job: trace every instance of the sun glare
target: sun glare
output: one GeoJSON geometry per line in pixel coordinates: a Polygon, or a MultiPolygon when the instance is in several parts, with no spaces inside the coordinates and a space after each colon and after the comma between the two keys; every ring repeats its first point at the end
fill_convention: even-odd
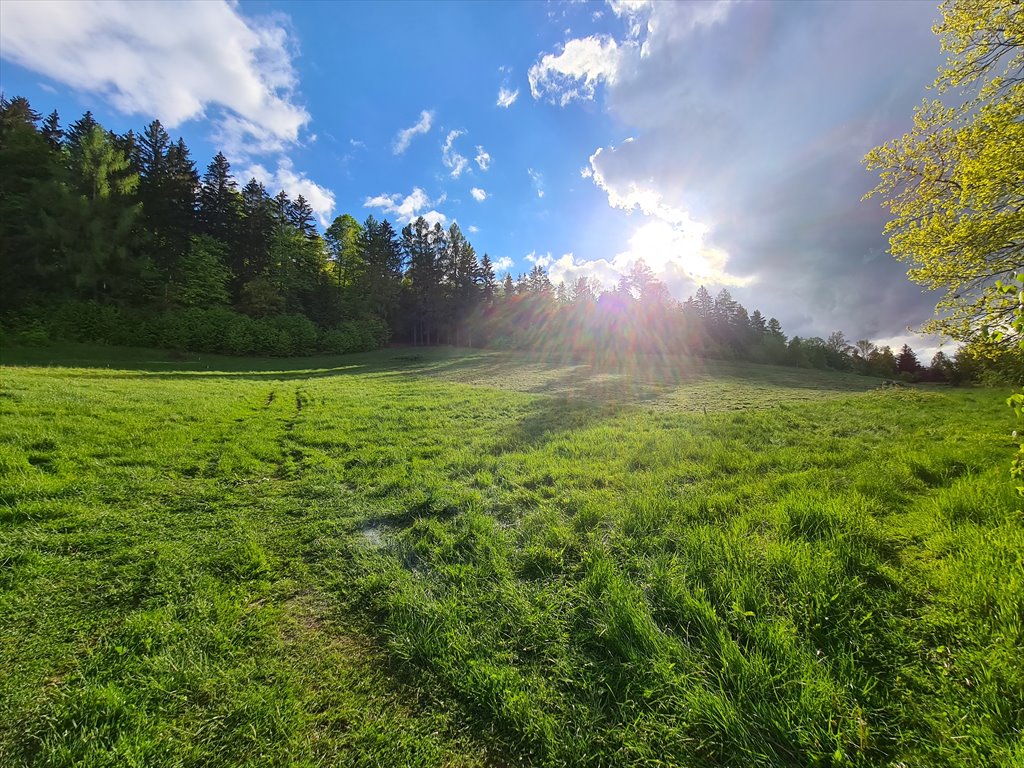
{"type": "Polygon", "coordinates": [[[672,224],[663,220],[652,220],[638,228],[629,240],[630,250],[616,257],[617,266],[625,268],[626,264],[642,258],[656,275],[667,277],[675,275],[688,278],[691,282],[718,285],[745,285],[752,282],[752,278],[733,275],[726,270],[728,255],[724,250],[708,246],[705,242],[708,226],[690,220],[684,224],[672,224]]]}

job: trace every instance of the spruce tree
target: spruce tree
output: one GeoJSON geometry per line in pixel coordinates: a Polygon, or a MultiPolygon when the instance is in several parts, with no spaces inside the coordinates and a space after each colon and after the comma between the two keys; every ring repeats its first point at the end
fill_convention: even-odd
{"type": "Polygon", "coordinates": [[[219,240],[230,247],[236,241],[241,213],[241,203],[236,184],[230,173],[230,165],[223,153],[218,152],[204,174],[199,192],[199,221],[203,232],[219,240]]]}
{"type": "Polygon", "coordinates": [[[64,132],[60,127],[60,122],[57,110],[53,110],[44,121],[40,129],[40,133],[49,143],[52,149],[56,152],[61,149],[64,136],[64,132]]]}

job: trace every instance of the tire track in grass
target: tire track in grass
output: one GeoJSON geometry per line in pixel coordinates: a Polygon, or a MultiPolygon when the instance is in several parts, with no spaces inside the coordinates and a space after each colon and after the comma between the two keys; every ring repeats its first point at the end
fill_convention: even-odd
{"type": "Polygon", "coordinates": [[[301,475],[304,456],[300,443],[294,436],[295,427],[302,416],[304,405],[309,401],[304,389],[300,386],[294,390],[294,411],[284,423],[282,432],[278,438],[280,457],[275,469],[275,477],[282,479],[294,479],[301,475]]]}

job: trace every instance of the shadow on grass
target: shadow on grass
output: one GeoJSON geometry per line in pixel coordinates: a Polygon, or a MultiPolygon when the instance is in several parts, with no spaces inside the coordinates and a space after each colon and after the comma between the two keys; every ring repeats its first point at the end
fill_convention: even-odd
{"type": "Polygon", "coordinates": [[[176,356],[168,351],[88,345],[66,345],[43,348],[5,348],[1,363],[6,366],[53,367],[88,371],[80,375],[163,380],[220,378],[243,381],[290,381],[353,375],[395,376],[420,381],[426,378],[538,394],[606,401],[651,399],[677,386],[730,380],[755,383],[760,387],[845,392],[863,391],[877,387],[877,380],[855,374],[703,359],[681,355],[589,356],[585,359],[564,355],[438,347],[397,348],[343,355],[294,358],[244,358],[213,355],[176,356]]]}
{"type": "Polygon", "coordinates": [[[567,389],[554,394],[539,397],[533,401],[527,414],[509,429],[501,434],[491,450],[496,454],[524,451],[534,449],[562,435],[593,427],[629,413],[658,398],[661,393],[656,387],[637,388],[623,382],[601,378],[580,378],[578,375],[561,384],[567,389]]]}

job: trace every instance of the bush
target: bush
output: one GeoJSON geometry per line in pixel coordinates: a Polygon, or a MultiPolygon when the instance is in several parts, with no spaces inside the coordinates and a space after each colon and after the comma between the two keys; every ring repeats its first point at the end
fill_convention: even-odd
{"type": "Polygon", "coordinates": [[[309,355],[317,351],[317,330],[315,325],[307,318],[301,315],[284,315],[276,317],[269,318],[280,331],[286,334],[289,340],[289,354],[298,355],[309,355]]]}
{"type": "Polygon", "coordinates": [[[374,350],[384,346],[390,337],[390,330],[381,319],[373,315],[369,315],[343,323],[336,328],[321,331],[317,340],[317,345],[321,351],[336,354],[374,350]]]}
{"type": "Polygon", "coordinates": [[[246,315],[235,315],[226,332],[222,351],[227,354],[241,356],[255,354],[255,322],[246,315]]]}
{"type": "Polygon", "coordinates": [[[46,312],[50,336],[56,340],[64,341],[103,344],[114,343],[119,330],[125,323],[117,307],[109,305],[102,305],[96,302],[72,301],[60,304],[46,312]]]}
{"type": "Polygon", "coordinates": [[[17,317],[5,318],[9,336],[28,346],[42,346],[54,341],[134,346],[145,346],[176,350],[237,355],[287,356],[315,354],[320,351],[338,354],[376,349],[384,345],[390,336],[389,327],[377,316],[364,316],[328,330],[319,329],[305,316],[297,314],[269,316],[256,319],[223,307],[204,308],[200,307],[181,308],[160,313],[150,313],[91,302],[71,301],[53,305],[38,305],[26,310],[17,317]]]}
{"type": "Polygon", "coordinates": [[[25,328],[18,336],[20,343],[26,346],[39,347],[49,345],[51,340],[46,328],[40,323],[36,322],[25,328]]]}
{"type": "Polygon", "coordinates": [[[277,356],[287,356],[291,354],[292,345],[288,334],[276,326],[273,318],[262,318],[254,322],[254,353],[258,355],[277,356]]]}

